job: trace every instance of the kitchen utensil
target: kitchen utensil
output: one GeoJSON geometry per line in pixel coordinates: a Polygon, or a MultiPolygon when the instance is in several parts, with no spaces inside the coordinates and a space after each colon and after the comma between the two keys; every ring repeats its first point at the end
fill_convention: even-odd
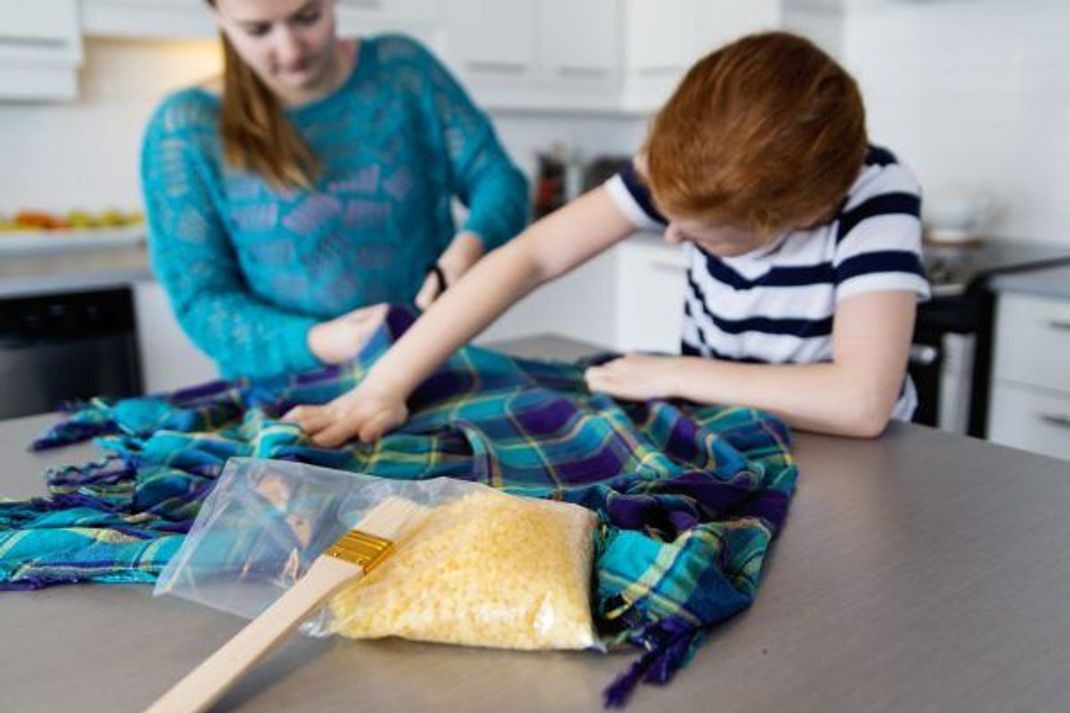
{"type": "Polygon", "coordinates": [[[206,710],[224,694],[234,682],[262,658],[320,605],[344,586],[360,578],[390,555],[398,538],[419,524],[429,509],[404,498],[390,496],[372,510],[349,532],[338,540],[313,562],[307,573],[279,599],[148,708],[145,713],[194,713],[206,710]]]}

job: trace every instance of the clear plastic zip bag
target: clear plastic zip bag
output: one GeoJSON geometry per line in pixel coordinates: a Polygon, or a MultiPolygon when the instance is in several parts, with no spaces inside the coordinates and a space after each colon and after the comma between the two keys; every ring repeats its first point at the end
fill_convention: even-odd
{"type": "Polygon", "coordinates": [[[388,496],[403,497],[431,509],[421,524],[397,541],[393,554],[364,577],[340,591],[322,611],[304,624],[303,631],[315,636],[342,635],[358,639],[394,636],[426,641],[518,649],[579,649],[598,646],[591,614],[590,599],[595,513],[573,504],[509,495],[480,484],[445,478],[416,481],[384,479],[285,461],[231,458],[181,548],[161,574],[153,593],[173,595],[248,618],[256,617],[305,573],[313,560],[388,496]]]}

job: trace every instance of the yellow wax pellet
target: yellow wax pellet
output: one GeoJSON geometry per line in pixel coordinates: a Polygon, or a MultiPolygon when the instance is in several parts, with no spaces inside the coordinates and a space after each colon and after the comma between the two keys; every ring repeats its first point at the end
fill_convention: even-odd
{"type": "Polygon", "coordinates": [[[590,609],[592,536],[597,520],[592,512],[572,504],[518,497],[488,490],[470,494],[432,510],[421,525],[396,544],[396,551],[366,577],[341,591],[331,600],[333,631],[354,639],[396,636],[425,641],[514,649],[581,649],[593,645],[595,638],[590,609]]]}

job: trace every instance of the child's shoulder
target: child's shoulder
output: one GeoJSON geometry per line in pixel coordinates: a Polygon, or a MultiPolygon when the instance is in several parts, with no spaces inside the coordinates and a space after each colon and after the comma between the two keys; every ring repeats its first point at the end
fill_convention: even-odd
{"type": "MultiPolygon", "coordinates": [[[[881,196],[898,195],[898,196],[919,198],[921,193],[920,183],[912,170],[895,153],[884,147],[870,144],[868,148],[858,177],[849,190],[845,200],[841,206],[840,214],[853,209],[863,203],[877,199],[881,196]]],[[[885,202],[892,199],[884,198],[885,202]]]]}

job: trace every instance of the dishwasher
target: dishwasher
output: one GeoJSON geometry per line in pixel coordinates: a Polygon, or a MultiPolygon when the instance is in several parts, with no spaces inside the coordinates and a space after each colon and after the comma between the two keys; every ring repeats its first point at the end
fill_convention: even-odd
{"type": "Polygon", "coordinates": [[[63,403],[101,395],[119,397],[138,395],[141,391],[141,374],[135,330],[133,298],[129,288],[0,299],[0,420],[54,411],[63,403]]]}

